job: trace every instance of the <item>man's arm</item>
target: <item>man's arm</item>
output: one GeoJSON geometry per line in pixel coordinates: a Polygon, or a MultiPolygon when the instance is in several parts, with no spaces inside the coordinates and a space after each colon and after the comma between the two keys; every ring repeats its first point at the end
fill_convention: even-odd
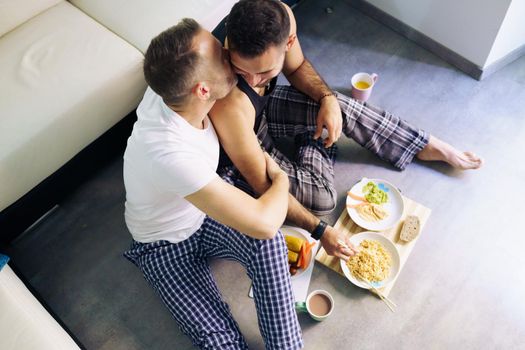
{"type": "MultiPolygon", "coordinates": [[[[222,146],[232,161],[252,188],[258,193],[265,193],[271,184],[266,174],[266,167],[263,157],[263,153],[253,129],[255,114],[253,106],[246,95],[235,87],[232,92],[225,98],[216,102],[209,114],[219,137],[222,146]]],[[[288,193],[288,210],[286,218],[294,224],[310,232],[319,224],[320,220],[300,204],[294,196],[288,193]]],[[[329,254],[345,259],[354,253],[338,246],[338,239],[346,240],[339,233],[329,226],[321,240],[323,246],[329,254]]],[[[351,247],[351,243],[347,241],[347,245],[351,247]]]]}
{"type": "Polygon", "coordinates": [[[271,183],[267,190],[257,200],[219,178],[212,181],[200,190],[185,197],[189,201],[202,211],[214,219],[251,237],[259,239],[271,239],[283,223],[287,212],[287,199],[289,182],[287,176],[267,154],[264,155],[271,183]]]}
{"type": "Polygon", "coordinates": [[[317,120],[317,128],[313,139],[320,137],[324,126],[328,132],[328,137],[325,143],[325,147],[330,147],[340,136],[342,128],[342,117],[340,107],[336,97],[311,64],[304,56],[297,36],[297,25],[292,10],[284,3],[290,18],[290,33],[288,43],[289,47],[285,57],[283,69],[284,74],[292,86],[310,97],[321,104],[317,120]]]}
{"type": "MultiPolygon", "coordinates": [[[[271,184],[266,174],[266,166],[262,149],[253,128],[255,121],[255,109],[246,95],[237,88],[234,88],[230,94],[223,99],[216,102],[209,114],[223,148],[234,164],[256,193],[260,194],[265,192],[271,184]]],[[[289,200],[288,214],[287,218],[306,229],[313,228],[319,220],[305,209],[290,195],[293,200],[289,200]],[[305,216],[309,217],[313,220],[308,220],[305,216]],[[303,211],[297,209],[300,206],[303,211]]]]}
{"type": "Polygon", "coordinates": [[[262,150],[253,129],[255,122],[255,110],[247,95],[236,87],[224,98],[217,101],[209,113],[210,118],[218,135],[220,143],[223,148],[235,166],[247,180],[253,189],[259,194],[263,193],[268,187],[269,181],[266,175],[266,167],[262,150]]]}

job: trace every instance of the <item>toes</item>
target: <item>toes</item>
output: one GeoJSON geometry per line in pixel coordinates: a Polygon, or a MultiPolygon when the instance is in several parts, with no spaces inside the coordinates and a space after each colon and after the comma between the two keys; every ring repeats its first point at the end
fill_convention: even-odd
{"type": "Polygon", "coordinates": [[[480,168],[483,163],[483,159],[472,152],[463,152],[464,156],[463,158],[465,165],[465,169],[476,169],[480,168]]]}

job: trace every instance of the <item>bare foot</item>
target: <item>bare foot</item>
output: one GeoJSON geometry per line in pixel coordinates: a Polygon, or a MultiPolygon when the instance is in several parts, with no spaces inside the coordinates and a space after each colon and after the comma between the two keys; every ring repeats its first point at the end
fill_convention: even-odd
{"type": "Polygon", "coordinates": [[[462,170],[477,169],[481,167],[483,163],[482,159],[471,152],[462,152],[458,150],[451,145],[431,135],[430,134],[429,143],[416,156],[418,159],[426,161],[443,161],[458,169],[462,170]]]}

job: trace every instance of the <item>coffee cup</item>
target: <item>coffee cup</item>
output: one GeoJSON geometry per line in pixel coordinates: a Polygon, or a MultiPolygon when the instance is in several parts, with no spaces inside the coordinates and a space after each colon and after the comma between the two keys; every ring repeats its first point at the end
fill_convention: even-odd
{"type": "Polygon", "coordinates": [[[327,291],[323,290],[315,290],[310,293],[307,297],[305,302],[296,302],[295,306],[297,311],[306,312],[315,320],[318,321],[322,321],[328,317],[332,313],[334,306],[334,302],[333,298],[327,291]]]}
{"type": "Polygon", "coordinates": [[[351,94],[353,98],[363,102],[367,101],[371,94],[374,85],[378,78],[378,75],[374,73],[370,74],[362,72],[354,74],[351,80],[352,89],[351,90],[351,94]]]}

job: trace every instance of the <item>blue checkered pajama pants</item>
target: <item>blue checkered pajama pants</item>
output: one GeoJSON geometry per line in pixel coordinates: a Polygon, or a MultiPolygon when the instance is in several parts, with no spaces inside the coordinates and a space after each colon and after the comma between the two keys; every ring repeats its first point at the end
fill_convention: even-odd
{"type": "Polygon", "coordinates": [[[301,330],[294,307],[294,297],[291,287],[287,259],[287,248],[282,235],[279,231],[273,240],[258,240],[240,233],[207,217],[199,230],[185,240],[176,244],[166,241],[147,243],[133,242],[130,250],[124,253],[125,257],[141,269],[145,278],[169,309],[182,331],[191,338],[194,345],[202,349],[247,349],[247,345],[227,305],[222,299],[208,264],[208,258],[223,258],[236,260],[246,268],[248,276],[252,279],[255,303],[260,331],[267,349],[297,349],[303,346],[301,330]]]}
{"type": "MultiPolygon", "coordinates": [[[[326,215],[336,207],[337,196],[334,185],[334,164],[337,150],[336,145],[326,149],[320,140],[314,140],[313,135],[316,128],[316,119],[319,109],[319,104],[291,86],[277,86],[271,95],[261,119],[257,134],[261,147],[266,150],[287,174],[290,180],[290,193],[304,206],[317,215],[326,215]],[[295,139],[296,150],[293,159],[289,159],[274,145],[274,140],[282,137],[291,137],[295,139]]],[[[424,131],[413,126],[396,116],[370,104],[361,102],[339,93],[336,94],[342,111],[343,125],[342,131],[346,136],[390,163],[401,171],[413,160],[414,156],[428,144],[429,135],[424,131]]],[[[229,178],[231,183],[251,194],[250,187],[234,167],[219,170],[223,178],[229,178]]]]}

